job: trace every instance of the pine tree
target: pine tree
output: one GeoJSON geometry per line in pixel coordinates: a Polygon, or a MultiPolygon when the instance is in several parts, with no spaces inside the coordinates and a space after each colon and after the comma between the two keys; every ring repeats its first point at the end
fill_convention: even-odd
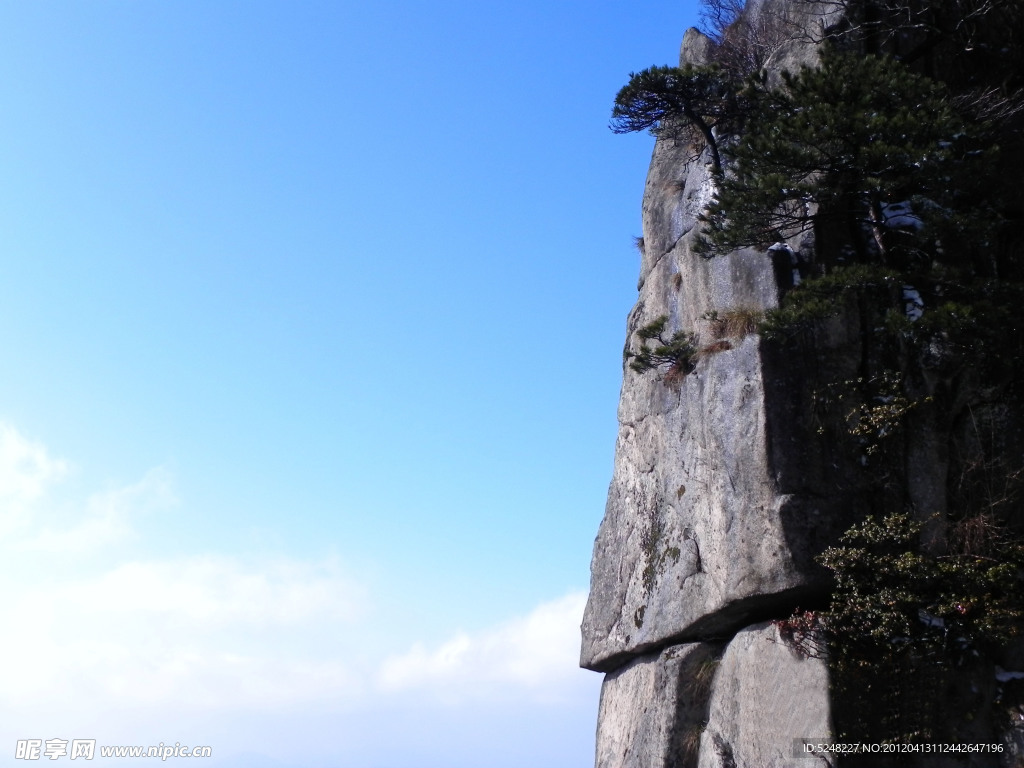
{"type": "Polygon", "coordinates": [[[612,114],[611,128],[616,134],[647,130],[655,136],[674,136],[682,134],[689,139],[697,138],[709,148],[715,172],[720,172],[722,165],[718,141],[712,129],[717,125],[724,126],[742,115],[744,107],[737,98],[738,87],[718,65],[697,66],[688,65],[684,68],[657,66],[630,75],[630,82],[617,93],[612,114]]]}
{"type": "Polygon", "coordinates": [[[669,317],[664,315],[637,331],[642,343],[639,352],[626,355],[631,359],[630,368],[640,374],[666,365],[670,372],[685,375],[691,372],[694,366],[693,360],[697,352],[694,334],[678,330],[670,336],[666,337],[666,327],[669,317]],[[651,347],[650,342],[654,342],[655,346],[651,347]]]}
{"type": "Polygon", "coordinates": [[[904,265],[918,257],[933,258],[935,234],[953,219],[960,230],[975,230],[993,217],[990,211],[981,212],[970,190],[992,152],[981,149],[976,129],[954,109],[953,102],[941,85],[911,72],[891,58],[849,55],[826,49],[820,69],[805,68],[797,75],[785,74],[783,88],[770,91],[757,82],[748,89],[758,103],[736,144],[729,149],[730,167],[704,217],[706,236],[700,247],[707,256],[745,246],[767,246],[823,224],[849,234],[849,244],[860,260],[904,265]]]}

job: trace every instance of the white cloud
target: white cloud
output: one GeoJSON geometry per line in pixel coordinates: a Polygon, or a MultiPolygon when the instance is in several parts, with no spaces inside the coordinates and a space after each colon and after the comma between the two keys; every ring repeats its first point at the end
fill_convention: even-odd
{"type": "MultiPolygon", "coordinates": [[[[69,462],[52,457],[45,446],[0,423],[0,530],[8,555],[0,560],[0,681],[0,741],[74,734],[102,737],[106,743],[129,743],[172,738],[217,745],[218,754],[237,753],[224,765],[252,765],[252,754],[277,755],[284,765],[309,765],[308,755],[349,755],[349,765],[388,760],[395,764],[431,764],[435,744],[444,743],[444,755],[465,754],[461,765],[474,765],[479,753],[503,743],[504,765],[537,764],[536,755],[525,756],[521,733],[549,728],[551,745],[564,743],[567,716],[582,713],[582,732],[590,733],[598,676],[577,669],[580,621],[586,596],[578,592],[540,605],[526,615],[475,633],[457,632],[435,648],[416,643],[401,605],[378,606],[363,582],[332,560],[245,557],[202,551],[146,558],[155,545],[139,522],[148,511],[175,503],[171,473],[158,467],[128,486],[89,495],[64,488],[56,501],[51,490],[69,471],[69,462]],[[381,642],[394,649],[397,637],[412,645],[408,652],[386,658],[381,642]]],[[[567,763],[549,756],[549,765],[567,763]]]]}
{"type": "Polygon", "coordinates": [[[6,545],[16,550],[42,552],[91,552],[134,538],[133,520],[147,511],[172,505],[176,502],[171,473],[163,467],[151,469],[137,482],[126,486],[92,494],[83,500],[67,505],[56,504],[49,495],[52,488],[69,474],[71,464],[64,459],[54,458],[41,442],[27,438],[12,426],[0,422],[0,532],[6,545]]]}
{"type": "Polygon", "coordinates": [[[50,523],[43,523],[35,534],[20,543],[22,549],[58,552],[80,552],[93,551],[134,537],[133,519],[147,510],[172,506],[176,501],[171,474],[166,468],[158,467],[147,472],[139,482],[121,488],[94,494],[86,500],[84,513],[79,520],[63,527],[50,523]]]}
{"type": "Polygon", "coordinates": [[[340,635],[361,614],[360,590],[331,563],[314,564],[286,561],[246,564],[227,557],[201,556],[177,561],[125,563],[97,576],[18,589],[0,589],[0,612],[15,619],[0,637],[0,679],[5,679],[0,701],[21,702],[60,699],[68,703],[101,702],[108,706],[145,705],[236,708],[275,706],[327,697],[349,699],[360,687],[357,678],[335,654],[311,652],[304,638],[312,631],[340,635]]]}
{"type": "Polygon", "coordinates": [[[26,438],[11,426],[0,422],[0,535],[27,524],[32,505],[44,496],[49,487],[61,479],[69,471],[67,462],[51,457],[43,444],[26,438]]]}
{"type": "Polygon", "coordinates": [[[449,700],[530,693],[542,699],[558,698],[593,675],[578,669],[580,635],[579,629],[586,600],[584,592],[574,592],[559,599],[541,604],[529,614],[473,635],[461,631],[432,651],[418,644],[405,654],[388,658],[380,668],[379,685],[386,691],[408,691],[414,689],[428,689],[449,700]]]}
{"type": "Polygon", "coordinates": [[[339,653],[325,651],[317,633],[343,636],[365,605],[361,588],[332,562],[313,562],[280,558],[244,560],[213,553],[194,553],[170,559],[138,559],[147,542],[136,523],[145,513],[176,503],[171,473],[162,467],[150,470],[137,483],[56,503],[47,493],[68,471],[69,463],[52,457],[44,444],[24,438],[15,428],[0,423],[0,519],[8,556],[0,560],[0,611],[5,618],[5,631],[0,634],[0,706],[21,707],[33,702],[44,709],[58,701],[79,707],[172,706],[204,707],[275,706],[327,697],[346,698],[361,686],[339,653]],[[68,552],[93,554],[92,558],[65,559],[68,552]]]}
{"type": "Polygon", "coordinates": [[[67,472],[68,466],[65,461],[51,458],[45,446],[38,442],[29,440],[12,427],[6,424],[0,423],[0,498],[6,501],[13,499],[24,501],[31,501],[41,496],[48,485],[57,480],[67,472]]]}
{"type": "Polygon", "coordinates": [[[97,614],[128,614],[151,621],[162,615],[181,621],[195,622],[207,627],[236,623],[257,624],[275,624],[317,620],[326,621],[353,616],[357,609],[356,590],[329,564],[320,565],[280,560],[247,568],[232,558],[208,555],[167,562],[130,562],[117,567],[91,583],[69,585],[65,595],[71,602],[88,605],[97,614]]]}

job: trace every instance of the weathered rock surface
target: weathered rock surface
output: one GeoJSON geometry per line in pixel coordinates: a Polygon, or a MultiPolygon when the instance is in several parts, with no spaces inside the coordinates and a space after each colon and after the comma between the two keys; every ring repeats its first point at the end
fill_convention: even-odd
{"type": "Polygon", "coordinates": [[[711,694],[707,724],[702,736],[698,764],[703,768],[821,768],[835,763],[825,756],[803,756],[794,750],[797,739],[818,743],[832,735],[828,669],[825,660],[805,656],[781,638],[776,627],[770,624],[760,624],[742,630],[730,642],[718,667],[711,694]]]}
{"type": "Polygon", "coordinates": [[[747,624],[811,598],[821,585],[819,572],[811,559],[817,552],[828,502],[779,492],[769,460],[759,339],[750,336],[735,342],[734,348],[704,359],[676,391],[651,376],[623,396],[618,454],[606,515],[595,544],[590,598],[584,621],[583,666],[607,671],[632,656],[680,638],[694,639],[730,634],[747,624]]]}
{"type": "MultiPolygon", "coordinates": [[[[821,571],[812,562],[823,536],[833,533],[821,522],[847,520],[848,494],[828,496],[828,482],[808,487],[801,473],[788,471],[804,452],[806,424],[786,421],[790,394],[764,379],[766,368],[785,367],[785,361],[766,361],[757,335],[727,339],[723,349],[702,358],[694,372],[672,387],[661,374],[624,371],[615,467],[605,514],[594,549],[591,592],[583,625],[582,666],[601,671],[613,670],[634,656],[674,643],[727,635],[776,611],[812,599],[823,587],[821,571]]],[[[695,330],[704,344],[713,340],[706,313],[765,309],[778,304],[779,290],[772,254],[748,249],[706,260],[692,252],[699,215],[715,190],[707,153],[699,154],[681,140],[658,140],[647,179],[643,204],[644,247],[639,298],[627,321],[631,348],[637,348],[635,331],[665,314],[672,329],[695,330]]],[[[706,55],[708,40],[692,29],[684,40],[683,59],[694,62],[706,55]]],[[[823,474],[808,468],[809,477],[823,474]]],[[[811,247],[797,241],[795,249],[811,247]]]]}
{"type": "MultiPolygon", "coordinates": [[[[582,626],[581,666],[607,673],[602,690],[597,738],[597,768],[665,767],[738,768],[833,765],[831,759],[795,755],[796,739],[831,739],[833,713],[843,722],[842,700],[832,708],[828,665],[781,640],[777,623],[798,608],[814,608],[828,592],[826,573],[813,559],[872,507],[867,457],[850,450],[848,427],[828,422],[816,397],[821,388],[856,380],[867,352],[862,312],[851,298],[815,330],[809,355],[791,354],[785,344],[765,344],[755,332],[726,331],[708,315],[748,314],[776,306],[801,268],[837,251],[827,231],[795,239],[765,252],[747,248],[706,260],[694,251],[700,214],[715,192],[709,153],[681,140],[665,137],[656,142],[642,200],[643,244],[637,302],[627,321],[627,350],[638,350],[637,331],[664,315],[668,332],[694,331],[700,351],[693,371],[669,377],[663,369],[639,374],[624,366],[614,473],[593,554],[591,590],[582,626]]],[[[986,454],[970,441],[979,434],[976,420],[997,417],[981,409],[970,412],[972,433],[958,427],[956,408],[929,403],[939,386],[924,377],[919,405],[907,419],[908,439],[885,487],[923,520],[938,520],[946,509],[951,444],[965,446],[963,463],[986,454]]],[[[794,33],[774,47],[767,64],[769,82],[778,82],[783,72],[814,65],[823,31],[841,23],[842,3],[805,0],[748,0],[743,18],[756,29],[778,24],[794,33]]],[[[1002,689],[969,670],[952,676],[943,693],[949,701],[987,711],[1002,689]]],[[[680,63],[706,63],[714,46],[693,29],[685,32],[680,63]]],[[[980,716],[973,728],[956,721],[956,732],[981,741],[995,731],[992,723],[980,716]]],[[[1024,432],[998,431],[1007,455],[1024,455],[1024,432]]],[[[938,731],[951,730],[962,710],[956,705],[938,731]]],[[[939,523],[929,522],[925,541],[943,539],[939,523]]],[[[1018,731],[1008,740],[1013,756],[1024,750],[1018,731]]],[[[1004,669],[1024,669],[1024,661],[1007,658],[1004,669]]]]}
{"type": "Polygon", "coordinates": [[[824,757],[797,757],[794,751],[797,738],[819,742],[832,734],[827,668],[824,660],[805,656],[786,643],[772,624],[762,623],[740,631],[726,647],[714,642],[673,645],[657,653],[639,657],[607,676],[601,693],[596,768],[673,768],[695,764],[705,768],[812,768],[834,765],[824,757]]]}
{"type": "Polygon", "coordinates": [[[715,671],[720,648],[711,644],[688,644],[670,647],[657,654],[640,657],[608,676],[602,690],[599,717],[600,722],[609,724],[598,732],[596,768],[671,768],[691,762],[696,758],[705,721],[711,680],[715,671]]]}
{"type": "MultiPolygon", "coordinates": [[[[700,359],[694,371],[677,382],[665,382],[664,372],[640,375],[626,368],[621,396],[615,470],[593,556],[591,590],[583,625],[582,666],[608,673],[602,690],[597,747],[598,768],[692,765],[724,766],[789,765],[793,737],[830,735],[827,686],[821,662],[796,657],[787,647],[769,641],[771,626],[746,627],[812,601],[824,591],[823,573],[812,559],[833,538],[854,498],[829,474],[828,457],[808,454],[805,422],[789,416],[799,412],[800,371],[764,350],[756,333],[723,339],[700,359]],[[723,642],[735,636],[722,658],[723,642]]],[[[716,340],[707,312],[757,311],[776,306],[780,298],[779,265],[771,253],[743,250],[708,260],[692,252],[699,216],[714,192],[709,156],[676,139],[657,141],[642,200],[644,243],[637,302],[628,319],[629,347],[638,347],[635,331],[665,314],[671,329],[693,330],[705,346],[716,340]]],[[[792,68],[813,61],[814,45],[803,39],[778,49],[778,59],[792,68]]],[[[691,29],[684,38],[681,61],[701,63],[711,50],[707,38],[691,29]]],[[[770,0],[750,4],[750,14],[765,14],[786,4],[770,0]]],[[[809,241],[789,243],[795,251],[814,247],[809,241]]]]}

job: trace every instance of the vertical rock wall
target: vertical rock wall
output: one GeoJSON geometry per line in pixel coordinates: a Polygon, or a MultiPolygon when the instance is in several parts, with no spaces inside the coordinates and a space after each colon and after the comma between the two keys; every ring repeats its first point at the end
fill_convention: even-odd
{"type": "MultiPolygon", "coordinates": [[[[636,351],[638,330],[665,315],[668,331],[694,331],[702,350],[691,373],[673,377],[660,370],[637,374],[624,365],[614,474],[593,554],[591,591],[582,626],[581,666],[604,673],[597,737],[597,768],[752,768],[833,765],[831,758],[806,756],[799,743],[833,736],[833,710],[843,723],[850,705],[841,694],[831,699],[828,667],[818,650],[781,636],[778,620],[823,603],[829,584],[814,557],[877,504],[879,487],[833,426],[815,422],[814,391],[831,383],[856,380],[867,349],[862,311],[852,304],[814,330],[812,355],[762,343],[758,334],[716,324],[708,314],[739,315],[775,307],[791,283],[790,252],[810,263],[830,252],[829,232],[804,236],[767,252],[745,249],[706,260],[694,252],[698,217],[715,191],[708,152],[666,137],[655,144],[643,201],[643,254],[637,301],[628,318],[627,345],[636,351]]],[[[955,458],[964,473],[986,456],[978,434],[999,435],[988,449],[1019,463],[1024,453],[1024,415],[993,399],[971,409],[951,395],[939,406],[942,383],[925,370],[920,406],[906,418],[906,439],[887,466],[885,491],[924,520],[942,520],[948,511],[951,466],[955,458]],[[972,431],[958,425],[969,415],[972,431]]],[[[1022,644],[995,660],[1001,667],[950,669],[906,698],[932,701],[940,721],[932,731],[981,743],[1003,732],[1006,758],[925,756],[910,764],[925,766],[1010,764],[1024,752],[1024,703],[1009,724],[992,720],[1001,696],[1024,675],[1024,656],[1022,644]]],[[[821,31],[841,23],[839,3],[807,0],[748,0],[744,17],[755,29],[763,19],[782,18],[794,36],[775,50],[767,65],[769,80],[815,62],[821,31]]],[[[703,63],[713,47],[697,30],[684,35],[681,63],[703,63]]],[[[925,533],[941,544],[943,533],[935,522],[925,533]]],[[[969,383],[950,392],[979,390],[985,382],[969,383]]]]}
{"type": "MultiPolygon", "coordinates": [[[[832,765],[832,758],[806,756],[800,741],[832,737],[834,715],[844,733],[885,733],[878,724],[914,723],[904,736],[969,744],[999,744],[1003,753],[864,755],[865,765],[965,766],[1024,765],[1024,643],[975,645],[926,613],[917,619],[945,628],[943,653],[929,659],[915,651],[876,665],[837,657],[834,680],[818,644],[795,639],[785,621],[796,609],[822,606],[829,583],[813,558],[869,512],[909,511],[925,524],[921,550],[936,559],[986,555],[965,545],[969,523],[1002,537],[1001,521],[1024,529],[1020,467],[1024,464],[1024,410],[1012,366],[989,381],[939,335],[899,363],[912,404],[884,454],[851,449],[850,400],[820,394],[877,375],[876,316],[865,302],[838,297],[836,316],[820,322],[796,344],[765,344],[750,328],[726,327],[708,315],[741,317],[775,306],[792,284],[791,253],[820,274],[843,258],[844,235],[822,224],[817,243],[808,235],[765,251],[744,249],[707,260],[693,252],[699,215],[715,191],[708,153],[673,138],[656,142],[643,199],[644,246],[637,304],[629,314],[627,345],[637,350],[636,331],[664,316],[667,332],[695,331],[700,352],[686,375],[624,370],[614,475],[593,555],[591,592],[584,619],[581,665],[604,673],[597,737],[597,768],[749,768],[832,765]]],[[[1024,18],[1011,2],[984,5],[1004,10],[945,52],[899,18],[885,43],[871,26],[842,43],[864,53],[892,52],[915,42],[919,69],[977,83],[1012,50],[974,43],[1024,39],[1024,18]]],[[[816,61],[822,32],[854,29],[867,18],[840,19],[843,3],[832,0],[748,0],[742,21],[757,31],[778,20],[791,33],[766,62],[769,82],[816,61]]],[[[1020,193],[990,199],[1008,219],[996,242],[1007,253],[977,273],[1010,283],[1020,279],[1020,193]]],[[[1008,125],[1001,161],[1008,174],[1024,163],[1023,128],[1008,125]]],[[[692,29],[684,37],[681,62],[703,63],[714,46],[692,29]]],[[[965,616],[975,604],[958,596],[956,610],[965,616]]],[[[850,3],[851,13],[880,6],[850,3]]],[[[960,6],[934,4],[947,13],[960,6]]]]}
{"type": "MultiPolygon", "coordinates": [[[[793,739],[830,736],[827,675],[823,661],[794,652],[764,620],[783,617],[822,598],[827,584],[813,557],[849,523],[854,496],[821,479],[828,475],[828,458],[809,451],[805,425],[789,416],[798,409],[787,381],[798,374],[786,360],[771,359],[755,333],[724,338],[713,353],[703,355],[692,373],[672,383],[662,373],[624,371],[614,475],[593,555],[591,590],[583,624],[582,666],[607,673],[602,692],[598,731],[598,768],[643,768],[691,765],[730,768],[817,764],[793,753],[793,739]]],[[[628,319],[628,344],[636,349],[636,330],[666,314],[670,329],[694,330],[704,345],[716,338],[706,314],[767,309],[778,304],[777,270],[771,253],[743,250],[707,260],[692,252],[698,216],[713,192],[709,156],[678,140],[657,140],[643,197],[643,253],[638,300],[628,319]]],[[[775,72],[814,60],[814,44],[795,41],[779,52],[775,72]]],[[[681,54],[683,62],[699,63],[710,47],[699,31],[687,31],[681,54]]],[[[748,6],[748,14],[791,12],[787,3],[769,1],[748,6]]],[[[793,249],[812,248],[811,242],[792,242],[793,249]]]]}

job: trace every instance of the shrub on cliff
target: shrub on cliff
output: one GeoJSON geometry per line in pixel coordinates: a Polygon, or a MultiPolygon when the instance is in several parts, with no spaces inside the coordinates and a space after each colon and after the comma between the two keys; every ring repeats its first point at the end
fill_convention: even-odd
{"type": "Polygon", "coordinates": [[[702,65],[688,64],[682,67],[655,66],[630,75],[630,81],[616,95],[610,128],[617,133],[648,131],[657,136],[680,138],[709,149],[715,174],[721,173],[723,166],[720,145],[721,137],[735,133],[752,109],[745,84],[746,78],[760,73],[767,60],[793,33],[787,17],[776,14],[763,14],[755,21],[743,15],[745,0],[702,0],[703,33],[711,40],[710,61],[702,65]]]}
{"type": "MultiPolygon", "coordinates": [[[[969,519],[973,526],[983,525],[987,535],[979,548],[954,535],[943,553],[928,552],[918,540],[924,526],[901,513],[870,519],[846,532],[837,545],[826,550],[818,560],[833,572],[836,582],[829,609],[816,614],[828,643],[839,738],[883,742],[956,741],[944,719],[944,708],[957,679],[972,681],[971,670],[986,669],[996,649],[1019,636],[1024,617],[1024,601],[1021,596],[1024,544],[986,512],[969,519]]],[[[976,684],[970,681],[957,697],[957,723],[969,723],[977,711],[992,707],[976,684]]]]}
{"type": "MultiPolygon", "coordinates": [[[[811,7],[812,12],[823,10],[841,13],[843,23],[809,36],[836,39],[859,46],[870,52],[888,51],[898,53],[902,62],[923,64],[928,70],[958,79],[974,70],[985,70],[990,82],[999,82],[1011,78],[1019,81],[1024,72],[1024,5],[1018,0],[847,0],[795,0],[811,7]]],[[[713,4],[727,0],[706,0],[713,4]]]]}
{"type": "Polygon", "coordinates": [[[1024,544],[1007,533],[984,552],[948,550],[941,554],[923,552],[917,541],[924,525],[901,513],[878,519],[871,518],[845,532],[838,545],[827,549],[818,559],[835,574],[835,587],[825,621],[830,633],[842,639],[842,652],[867,659],[912,650],[946,657],[952,664],[961,663],[967,657],[992,650],[1019,635],[1024,617],[1024,601],[1021,596],[1024,544]]]}
{"type": "Polygon", "coordinates": [[[627,357],[632,359],[629,367],[640,374],[666,365],[670,376],[677,378],[688,374],[694,369],[694,360],[697,350],[694,334],[682,331],[675,332],[670,336],[666,336],[667,316],[661,316],[651,323],[639,329],[637,333],[641,340],[640,350],[636,353],[628,353],[627,357]]]}

